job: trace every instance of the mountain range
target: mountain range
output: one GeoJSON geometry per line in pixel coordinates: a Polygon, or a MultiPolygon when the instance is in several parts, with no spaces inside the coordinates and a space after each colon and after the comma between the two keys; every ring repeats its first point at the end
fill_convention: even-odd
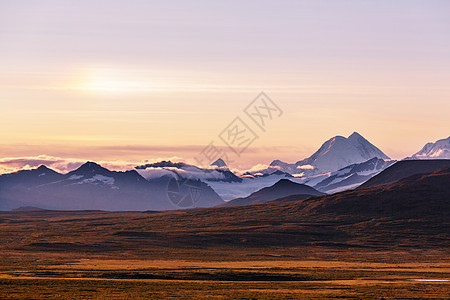
{"type": "Polygon", "coordinates": [[[301,194],[305,197],[325,193],[331,194],[360,187],[369,187],[379,184],[389,184],[410,175],[431,172],[439,168],[447,167],[448,160],[437,160],[432,158],[448,157],[449,138],[425,145],[422,150],[400,162],[394,161],[356,132],[347,137],[337,136],[325,142],[313,155],[294,164],[285,163],[276,159],[267,169],[257,171],[237,173],[232,172],[222,159],[218,159],[208,167],[200,167],[181,162],[163,161],[136,166],[135,170],[121,172],[111,171],[93,162],[88,162],[66,174],[59,173],[43,165],[35,169],[0,175],[0,210],[7,210],[27,206],[49,209],[71,209],[126,210],[167,210],[199,207],[228,206],[258,204],[284,197],[301,194]]]}
{"type": "MultiPolygon", "coordinates": [[[[411,218],[431,218],[439,216],[449,216],[450,206],[450,168],[440,168],[432,172],[422,173],[411,175],[384,185],[379,185],[368,187],[361,187],[355,190],[318,197],[312,197],[305,200],[299,198],[301,209],[304,214],[315,215],[322,214],[343,215],[353,215],[373,217],[393,216],[404,219],[411,218]]],[[[399,164],[398,169],[404,169],[408,167],[410,162],[403,164],[399,164]]],[[[384,177],[384,171],[377,176],[384,177]]]]}
{"type": "Polygon", "coordinates": [[[87,162],[77,169],[66,174],[60,174],[44,166],[31,170],[25,170],[10,174],[0,175],[0,209],[5,210],[17,208],[23,206],[30,206],[48,209],[77,210],[165,210],[196,207],[211,207],[224,202],[207,184],[195,179],[179,180],[172,178],[160,178],[153,180],[147,180],[134,170],[123,172],[110,171],[93,162],[87,162]],[[197,195],[192,197],[197,191],[197,195]]]}
{"type": "MultiPolygon", "coordinates": [[[[337,172],[316,186],[328,186],[335,187],[334,184],[339,184],[339,178],[343,181],[351,181],[346,183],[351,185],[351,182],[358,182],[356,186],[358,190],[381,186],[391,185],[408,177],[420,174],[427,174],[442,169],[450,168],[450,160],[424,160],[420,161],[412,160],[407,160],[398,162],[392,161],[386,162],[377,158],[374,158],[364,163],[352,165],[337,172]],[[367,172],[369,180],[365,181],[364,172],[367,172]],[[346,176],[349,173],[355,175],[346,176]],[[377,175],[372,176],[374,171],[377,175]],[[386,167],[387,163],[391,166],[386,167]],[[361,185],[360,181],[365,182],[361,185]]],[[[260,204],[270,202],[277,203],[297,201],[308,198],[312,196],[322,196],[327,194],[321,192],[310,186],[293,182],[289,179],[281,179],[272,186],[266,187],[243,198],[238,198],[218,206],[222,207],[238,206],[260,204]]]]}
{"type": "MultiPolygon", "coordinates": [[[[441,258],[435,266],[441,268],[448,252],[450,209],[450,167],[429,173],[413,175],[387,185],[363,188],[322,196],[313,196],[305,199],[296,195],[288,197],[290,201],[279,199],[262,204],[233,207],[219,207],[159,213],[151,212],[130,213],[80,212],[20,211],[0,213],[2,239],[7,241],[1,244],[2,249],[11,255],[28,255],[27,260],[41,258],[45,254],[54,253],[59,257],[64,254],[71,263],[74,257],[85,257],[92,254],[107,255],[113,259],[128,257],[133,260],[137,257],[152,258],[190,258],[226,262],[249,259],[253,265],[262,259],[275,260],[317,261],[317,252],[328,260],[341,253],[344,257],[355,256],[358,261],[377,261],[382,273],[376,273],[376,281],[406,280],[406,276],[417,278],[417,273],[403,267],[396,277],[388,276],[391,272],[383,266],[386,257],[397,263],[403,261],[410,251],[413,255],[410,260],[414,265],[421,256],[428,260],[432,254],[441,258]]],[[[238,280],[255,280],[255,273],[239,265],[240,271],[235,275],[238,280]]],[[[314,277],[306,277],[306,280],[335,280],[336,272],[334,265],[331,277],[322,277],[314,262],[314,277]]],[[[129,277],[133,275],[147,275],[124,269],[119,278],[138,279],[155,277],[129,277]]],[[[441,271],[432,272],[427,267],[422,278],[444,278],[441,271]]],[[[196,268],[197,280],[202,280],[209,267],[204,265],[203,269],[196,268]]],[[[228,280],[228,274],[220,267],[221,280],[228,280]]],[[[269,266],[279,274],[276,261],[269,266]]],[[[175,271],[169,278],[175,273],[185,276],[185,270],[175,271]]],[[[344,272],[340,278],[346,282],[348,274],[344,272]]],[[[108,274],[103,269],[93,268],[101,274],[108,274]]],[[[356,275],[359,281],[362,276],[356,268],[356,275]]],[[[298,282],[306,282],[303,273],[298,282]]],[[[389,296],[391,291],[388,287],[384,295],[389,296]]],[[[256,280],[268,280],[268,277],[260,277],[256,280]]],[[[370,297],[379,295],[364,293],[370,297]]],[[[433,290],[438,283],[432,283],[433,290]]]]}

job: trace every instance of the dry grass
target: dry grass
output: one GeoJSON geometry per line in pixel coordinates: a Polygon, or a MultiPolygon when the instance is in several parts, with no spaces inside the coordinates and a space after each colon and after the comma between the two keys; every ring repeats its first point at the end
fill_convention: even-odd
{"type": "Polygon", "coordinates": [[[406,280],[413,278],[449,278],[448,265],[444,264],[374,264],[315,261],[283,261],[278,264],[274,261],[242,262],[210,262],[166,261],[81,260],[76,262],[59,265],[29,262],[30,266],[16,269],[12,267],[3,268],[0,278],[0,290],[3,298],[20,299],[70,298],[75,299],[159,299],[166,298],[189,299],[274,299],[325,298],[429,298],[444,299],[450,294],[450,285],[446,282],[415,282],[406,280]],[[281,275],[286,276],[281,280],[273,280],[281,275]],[[199,276],[203,276],[203,280],[194,279],[199,276]],[[152,277],[156,279],[146,279],[152,277]]]}
{"type": "Polygon", "coordinates": [[[450,279],[449,247],[444,246],[445,236],[431,230],[431,225],[421,220],[408,220],[410,227],[394,219],[376,220],[361,219],[348,224],[348,220],[303,219],[288,211],[293,207],[286,204],[279,206],[286,211],[285,222],[280,222],[263,211],[256,215],[260,207],[240,209],[246,218],[240,218],[233,208],[227,210],[226,218],[216,214],[214,210],[154,214],[144,213],[69,212],[21,213],[0,213],[0,298],[9,299],[161,299],[165,298],[188,299],[231,299],[368,298],[427,298],[446,299],[450,293],[450,282],[423,282],[409,281],[418,278],[450,279]],[[427,226],[416,239],[404,240],[414,234],[418,222],[427,226]],[[398,227],[391,235],[400,238],[397,242],[381,229],[398,227]],[[371,240],[372,246],[363,247],[366,240],[371,240]],[[419,241],[424,247],[411,247],[419,241]],[[378,227],[366,230],[376,223],[378,227]]]}

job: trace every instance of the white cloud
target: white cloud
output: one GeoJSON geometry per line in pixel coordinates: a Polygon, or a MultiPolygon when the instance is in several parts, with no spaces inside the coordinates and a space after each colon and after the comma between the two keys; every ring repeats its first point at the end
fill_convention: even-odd
{"type": "MultiPolygon", "coordinates": [[[[37,156],[21,157],[10,157],[0,159],[0,174],[11,173],[21,170],[38,168],[41,164],[61,173],[67,173],[77,168],[86,162],[86,159],[70,158],[66,158],[44,155],[37,156]]],[[[178,175],[184,178],[190,177],[202,180],[213,179],[224,179],[225,177],[223,173],[208,168],[207,171],[193,166],[187,166],[183,168],[168,167],[158,168],[136,169],[144,178],[152,179],[167,175],[174,176],[178,175]]],[[[137,166],[164,161],[183,162],[183,159],[179,157],[171,157],[167,158],[159,158],[142,161],[97,161],[95,162],[110,170],[118,171],[135,170],[136,165],[137,166]]]]}
{"type": "Polygon", "coordinates": [[[315,168],[315,167],[311,165],[300,165],[302,166],[297,166],[297,169],[308,170],[316,169],[315,168]]]}

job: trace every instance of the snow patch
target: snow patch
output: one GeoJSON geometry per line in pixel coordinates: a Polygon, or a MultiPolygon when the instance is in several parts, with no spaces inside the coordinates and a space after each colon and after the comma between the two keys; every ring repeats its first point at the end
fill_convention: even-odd
{"type": "Polygon", "coordinates": [[[331,190],[327,190],[327,193],[330,194],[331,194],[343,191],[348,190],[354,189],[361,185],[361,183],[357,183],[357,184],[348,185],[339,187],[331,190]]]}
{"type": "Polygon", "coordinates": [[[96,184],[101,183],[109,185],[113,185],[115,181],[114,178],[101,175],[96,175],[91,178],[80,181],[79,184],[83,184],[86,183],[90,184],[91,183],[96,184]]]}
{"type": "Polygon", "coordinates": [[[449,279],[407,279],[410,281],[428,282],[446,282],[450,281],[449,279]]]}
{"type": "Polygon", "coordinates": [[[439,140],[434,143],[427,143],[420,151],[416,153],[411,157],[407,158],[408,159],[450,159],[450,137],[447,137],[449,138],[439,140]]]}

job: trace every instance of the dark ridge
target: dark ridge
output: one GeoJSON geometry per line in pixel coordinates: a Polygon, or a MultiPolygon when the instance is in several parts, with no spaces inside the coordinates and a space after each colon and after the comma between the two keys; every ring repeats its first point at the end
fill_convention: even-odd
{"type": "Polygon", "coordinates": [[[266,187],[258,191],[253,193],[247,197],[243,198],[238,198],[221,205],[222,206],[240,206],[245,205],[260,204],[264,203],[280,198],[292,195],[300,195],[298,194],[313,196],[319,196],[324,194],[311,187],[306,185],[293,182],[288,179],[281,179],[270,187],[266,187]]]}
{"type": "Polygon", "coordinates": [[[404,178],[417,174],[421,174],[430,173],[436,170],[445,168],[450,167],[450,160],[404,160],[396,163],[370,179],[357,188],[360,189],[367,188],[382,185],[386,185],[391,184],[404,178]]]}

